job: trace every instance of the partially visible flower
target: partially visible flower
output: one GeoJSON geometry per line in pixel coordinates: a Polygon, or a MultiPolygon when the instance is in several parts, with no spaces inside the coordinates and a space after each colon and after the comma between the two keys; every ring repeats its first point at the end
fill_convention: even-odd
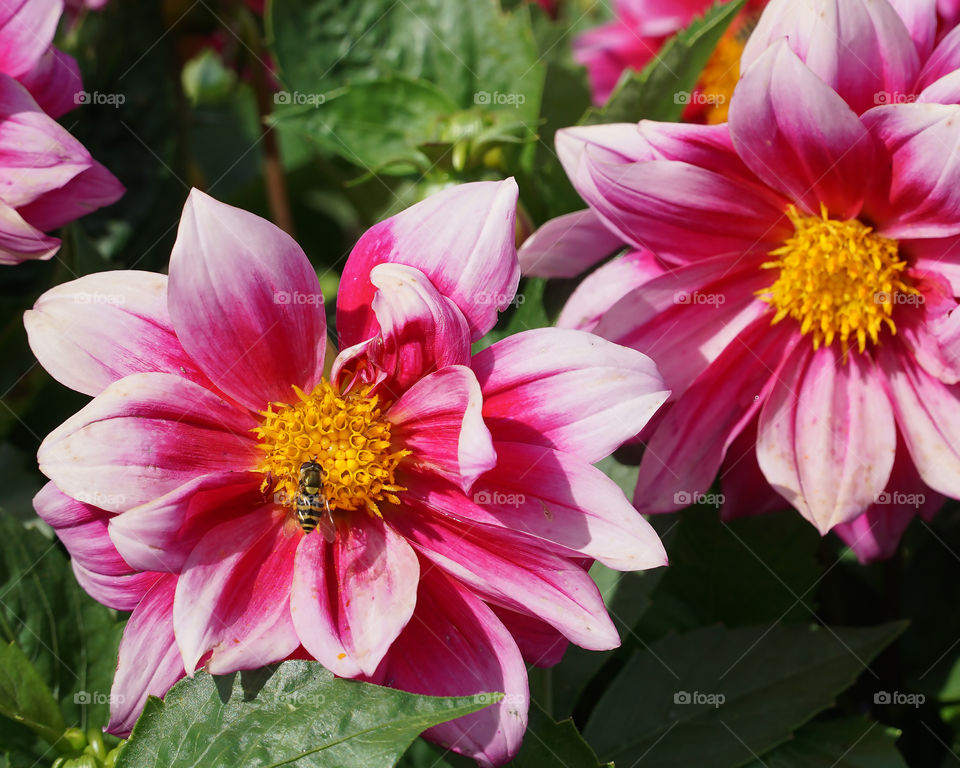
{"type": "MultiPolygon", "coordinates": [[[[867,561],[890,555],[909,521],[916,515],[931,516],[947,496],[960,499],[960,348],[956,331],[960,290],[960,165],[960,106],[925,103],[878,106],[860,116],[831,88],[851,73],[841,68],[831,85],[802,63],[783,38],[759,55],[737,87],[727,126],[649,123],[566,129],[558,134],[557,149],[568,173],[591,210],[552,222],[534,237],[526,266],[534,271],[567,273],[625,241],[633,251],[596,270],[566,308],[562,322],[649,353],[658,363],[675,399],[647,432],[635,503],[642,512],[668,512],[682,507],[709,489],[719,471],[729,518],[792,504],[824,534],[834,529],[867,561]],[[602,232],[592,253],[559,246],[550,258],[551,243],[563,243],[563,226],[602,232]]],[[[869,6],[882,16],[880,1],[869,6]]]]}
{"type": "Polygon", "coordinates": [[[148,694],[161,695],[179,678],[204,664],[213,674],[257,667],[293,656],[317,658],[334,673],[437,696],[504,691],[503,703],[431,730],[427,736],[486,765],[502,764],[516,753],[526,726],[528,694],[525,663],[556,664],[569,640],[591,649],[613,648],[620,642],[583,560],[598,560],[621,571],[657,567],[666,561],[660,540],[610,479],[591,465],[641,429],[669,394],[648,357],[577,330],[544,329],[513,335],[472,356],[470,345],[493,327],[498,311],[513,300],[519,277],[514,240],[517,187],[512,180],[464,185],[440,193],[367,231],[347,260],[336,305],[340,352],[327,368],[325,315],[315,270],[289,236],[261,219],[193,191],[185,208],[167,277],[139,271],[90,275],[47,292],[24,318],[32,348],[45,368],[61,382],[95,399],[45,439],[38,456],[50,482],[35,500],[36,510],[60,533],[81,583],[97,600],[132,613],[120,649],[111,731],[128,733],[148,694]],[[313,461],[323,469],[320,490],[308,491],[306,475],[313,461]],[[114,301],[80,300],[100,294],[114,301]]]}
{"type": "MultiPolygon", "coordinates": [[[[615,0],[615,21],[587,31],[574,40],[574,58],[588,69],[595,104],[605,104],[625,69],[641,70],[655,57],[666,40],[684,28],[714,5],[714,0],[615,0]]],[[[730,97],[739,77],[739,58],[756,18],[766,0],[750,0],[722,39],[702,75],[697,93],[691,97],[687,118],[700,122],[721,122],[725,120],[730,97]]]]}

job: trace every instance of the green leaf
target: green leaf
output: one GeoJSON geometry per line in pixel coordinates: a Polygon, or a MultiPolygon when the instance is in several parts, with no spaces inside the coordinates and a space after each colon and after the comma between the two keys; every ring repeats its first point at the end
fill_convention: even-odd
{"type": "Polygon", "coordinates": [[[511,112],[533,126],[537,120],[544,77],[526,8],[505,15],[496,0],[475,0],[469,3],[453,3],[448,0],[371,0],[361,3],[344,3],[340,0],[272,0],[268,10],[268,32],[284,83],[291,89],[307,93],[327,93],[360,83],[379,80],[394,74],[431,82],[461,109],[483,102],[482,93],[491,95],[487,108],[511,112]],[[497,94],[523,96],[523,104],[498,103],[497,94]]]}
{"type": "Polygon", "coordinates": [[[618,122],[636,122],[642,119],[665,121],[676,121],[680,119],[685,106],[679,94],[693,91],[704,68],[725,31],[744,5],[745,0],[734,1],[717,5],[667,42],[652,62],[639,74],[627,70],[605,106],[588,110],[580,124],[594,124],[618,122]]]}
{"type": "Polygon", "coordinates": [[[551,718],[537,705],[533,704],[530,710],[529,723],[520,752],[509,765],[513,768],[545,768],[552,765],[558,768],[600,768],[600,762],[594,752],[577,730],[572,720],[567,719],[558,723],[551,718]]]}
{"type": "Polygon", "coordinates": [[[30,661],[16,645],[0,643],[0,714],[25,725],[50,743],[55,743],[66,729],[62,714],[52,694],[30,661]]]}
{"type": "Polygon", "coordinates": [[[315,107],[292,104],[290,109],[276,116],[282,125],[287,120],[294,120],[308,136],[328,151],[334,152],[369,171],[380,173],[408,173],[415,170],[426,171],[433,163],[418,147],[431,135],[440,118],[456,110],[456,106],[444,93],[428,82],[401,77],[393,77],[388,79],[358,83],[329,97],[324,94],[322,103],[318,101],[315,107]]]}
{"type": "Polygon", "coordinates": [[[903,623],[870,628],[845,629],[785,627],[728,629],[713,627],[663,639],[633,657],[597,704],[583,733],[602,759],[628,765],[643,761],[644,768],[661,768],[700,765],[735,768],[784,743],[799,726],[832,705],[835,696],[848,687],[875,657],[902,632],[903,623]]]}
{"type": "Polygon", "coordinates": [[[67,725],[83,728],[104,725],[108,718],[109,700],[121,627],[110,610],[94,601],[82,591],[57,541],[45,538],[38,530],[28,530],[5,513],[0,513],[0,638],[4,644],[14,643],[28,660],[59,702],[67,725]]]}
{"type": "Polygon", "coordinates": [[[417,735],[431,726],[472,713],[502,698],[498,695],[441,698],[417,695],[350,680],[338,679],[316,662],[294,661],[281,664],[274,673],[266,670],[214,678],[203,671],[173,687],[163,701],[151,697],[117,763],[117,768],[137,768],[152,764],[168,768],[271,768],[282,765],[313,766],[393,766],[417,735]]]}
{"type": "Polygon", "coordinates": [[[812,723],[800,729],[793,739],[749,764],[748,768],[907,768],[907,764],[896,748],[896,734],[891,732],[883,725],[860,718],[851,717],[819,723],[812,723]]]}
{"type": "Polygon", "coordinates": [[[670,565],[652,596],[653,612],[644,618],[645,624],[685,630],[716,623],[738,626],[768,622],[808,620],[813,606],[813,590],[823,571],[816,557],[820,539],[814,528],[795,512],[762,515],[723,523],[715,508],[691,508],[682,513],[668,548],[670,565]]]}

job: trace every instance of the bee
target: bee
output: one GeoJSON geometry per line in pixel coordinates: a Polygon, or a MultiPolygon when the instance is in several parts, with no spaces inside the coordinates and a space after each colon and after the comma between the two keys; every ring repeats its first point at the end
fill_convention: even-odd
{"type": "Polygon", "coordinates": [[[304,462],[300,467],[299,476],[298,491],[294,500],[298,522],[305,533],[309,533],[318,528],[327,542],[334,542],[336,530],[331,508],[329,502],[323,492],[323,472],[320,464],[313,460],[304,462]]]}

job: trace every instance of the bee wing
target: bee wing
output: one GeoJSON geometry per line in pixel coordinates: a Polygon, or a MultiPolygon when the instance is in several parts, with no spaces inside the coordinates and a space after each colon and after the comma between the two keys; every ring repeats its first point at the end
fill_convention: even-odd
{"type": "Polygon", "coordinates": [[[336,537],[336,527],[332,515],[329,510],[317,519],[317,528],[328,543],[333,543],[336,537]]]}

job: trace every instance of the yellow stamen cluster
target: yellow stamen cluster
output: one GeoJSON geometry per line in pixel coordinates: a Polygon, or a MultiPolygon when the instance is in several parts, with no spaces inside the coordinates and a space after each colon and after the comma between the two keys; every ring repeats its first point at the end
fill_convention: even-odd
{"type": "Polygon", "coordinates": [[[398,493],[406,489],[396,483],[394,475],[397,465],[410,450],[391,450],[391,424],[383,417],[377,396],[369,396],[369,389],[340,394],[324,379],[309,395],[294,386],[299,401],[294,404],[273,403],[262,413],[263,425],[254,429],[261,442],[259,447],[265,452],[265,460],[258,470],[264,474],[263,491],[273,485],[278,499],[292,510],[298,490],[300,466],[305,462],[315,460],[323,469],[323,493],[332,510],[352,510],[365,509],[380,516],[379,501],[399,504],[398,493]]]}
{"type": "Polygon", "coordinates": [[[764,264],[762,268],[779,270],[779,276],[772,286],[757,294],[776,309],[773,325],[788,317],[798,320],[803,334],[812,333],[814,349],[832,344],[838,336],[845,356],[851,339],[855,339],[860,353],[864,351],[868,339],[877,345],[881,331],[885,326],[893,335],[897,331],[891,313],[904,294],[920,294],[904,280],[907,263],[900,258],[897,241],[876,234],[872,228],[855,219],[844,221],[831,219],[825,206],[821,205],[821,216],[802,216],[792,204],[786,212],[796,230],[782,247],[770,253],[778,259],[764,264]]]}

